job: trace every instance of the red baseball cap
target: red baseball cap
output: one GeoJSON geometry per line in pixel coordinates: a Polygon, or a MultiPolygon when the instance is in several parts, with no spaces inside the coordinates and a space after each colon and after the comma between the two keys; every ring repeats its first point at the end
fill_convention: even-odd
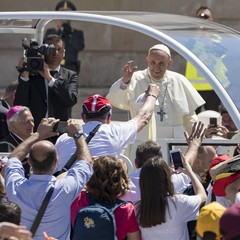
{"type": "Polygon", "coordinates": [[[22,109],[24,108],[24,106],[18,105],[11,107],[8,112],[6,116],[6,120],[8,120],[14,115],[22,109]]]}
{"type": "Polygon", "coordinates": [[[96,94],[89,97],[85,100],[82,107],[83,109],[83,114],[86,114],[92,116],[100,116],[108,112],[112,109],[112,107],[108,100],[104,97],[100,95],[96,94]]]}

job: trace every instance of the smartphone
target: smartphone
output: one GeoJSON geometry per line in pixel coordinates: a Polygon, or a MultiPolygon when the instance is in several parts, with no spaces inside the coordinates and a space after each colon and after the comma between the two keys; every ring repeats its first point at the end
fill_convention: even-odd
{"type": "Polygon", "coordinates": [[[183,167],[183,166],[181,154],[181,150],[179,149],[173,149],[175,150],[170,150],[170,156],[174,166],[175,171],[176,170],[180,167],[184,168],[183,167]]]}
{"type": "Polygon", "coordinates": [[[53,130],[53,131],[58,133],[61,134],[68,132],[67,131],[67,122],[63,121],[60,121],[54,125],[53,130]]]}
{"type": "Polygon", "coordinates": [[[209,122],[211,126],[212,125],[215,127],[217,127],[217,118],[210,118],[209,122]]]}

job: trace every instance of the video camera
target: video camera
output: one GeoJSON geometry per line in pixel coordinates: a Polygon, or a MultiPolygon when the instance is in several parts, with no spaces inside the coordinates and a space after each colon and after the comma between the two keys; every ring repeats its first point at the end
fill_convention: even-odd
{"type": "Polygon", "coordinates": [[[30,74],[35,74],[39,72],[37,71],[43,70],[44,64],[44,56],[48,55],[49,54],[54,54],[56,53],[56,49],[53,43],[52,45],[45,44],[39,45],[38,42],[33,39],[29,40],[25,38],[22,41],[22,45],[25,50],[26,64],[20,71],[29,71],[30,74]]]}

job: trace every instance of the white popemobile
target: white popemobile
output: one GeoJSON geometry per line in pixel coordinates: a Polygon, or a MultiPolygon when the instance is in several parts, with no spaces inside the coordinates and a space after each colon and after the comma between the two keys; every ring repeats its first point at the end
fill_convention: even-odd
{"type": "MultiPolygon", "coordinates": [[[[54,11],[46,11],[30,12],[26,11],[24,12],[0,12],[0,34],[27,34],[32,35],[40,45],[43,41],[45,26],[53,20],[58,19],[107,24],[124,28],[139,32],[155,39],[165,44],[175,51],[192,64],[213,87],[222,102],[227,109],[237,128],[240,129],[240,99],[239,95],[240,83],[239,79],[240,73],[240,48],[236,47],[240,45],[240,34],[236,31],[222,25],[192,17],[177,15],[150,12],[96,11],[69,12],[67,11],[58,12],[54,11]]],[[[173,139],[156,139],[163,147],[165,159],[168,159],[168,154],[169,146],[181,144],[187,144],[183,141],[176,141],[173,139]]],[[[204,140],[204,144],[211,144],[236,145],[238,141],[230,140],[208,140],[204,140]]]]}

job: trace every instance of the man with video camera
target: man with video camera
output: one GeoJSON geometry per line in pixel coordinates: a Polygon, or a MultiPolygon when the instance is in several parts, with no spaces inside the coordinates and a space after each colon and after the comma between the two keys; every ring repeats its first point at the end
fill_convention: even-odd
{"type": "Polygon", "coordinates": [[[71,109],[77,102],[78,89],[77,76],[76,72],[67,69],[61,66],[60,65],[65,53],[65,45],[63,40],[60,36],[52,34],[46,37],[43,45],[39,46],[34,42],[30,42],[30,44],[26,44],[26,40],[23,41],[23,46],[25,49],[26,58],[20,60],[17,68],[20,73],[18,78],[19,84],[16,93],[14,105],[21,105],[29,107],[30,110],[34,118],[35,126],[35,131],[43,118],[48,117],[53,117],[62,121],[67,121],[70,117],[71,109]]]}

